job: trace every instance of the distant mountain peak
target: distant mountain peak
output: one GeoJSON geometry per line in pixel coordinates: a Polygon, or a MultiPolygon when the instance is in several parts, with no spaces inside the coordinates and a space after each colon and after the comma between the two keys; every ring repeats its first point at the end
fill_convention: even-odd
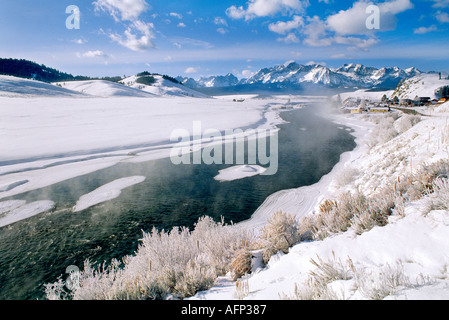
{"type": "Polygon", "coordinates": [[[384,67],[379,69],[374,67],[368,67],[362,64],[356,63],[351,63],[345,64],[336,69],[317,64],[302,65],[292,60],[279,65],[261,69],[252,76],[246,79],[238,80],[235,76],[229,73],[225,76],[213,76],[196,80],[189,78],[182,78],[182,83],[193,88],[210,88],[231,87],[239,85],[256,85],[261,87],[265,86],[270,87],[282,86],[282,88],[297,88],[303,86],[322,86],[330,88],[337,88],[341,87],[348,88],[369,88],[378,87],[394,89],[400,81],[421,74],[417,68],[413,67],[404,70],[398,67],[384,67]]]}

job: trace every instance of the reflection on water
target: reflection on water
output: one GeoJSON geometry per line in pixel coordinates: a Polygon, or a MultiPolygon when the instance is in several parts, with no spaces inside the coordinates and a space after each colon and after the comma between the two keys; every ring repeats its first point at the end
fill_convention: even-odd
{"type": "Polygon", "coordinates": [[[277,191],[316,183],[324,175],[328,173],[339,160],[341,154],[355,147],[354,139],[348,131],[315,114],[313,107],[282,113],[282,117],[290,123],[281,126],[279,137],[279,169],[275,176],[260,176],[229,182],[219,182],[214,179],[219,170],[229,167],[224,165],[185,165],[175,166],[167,159],[138,164],[125,163],[51,186],[6,199],[22,199],[28,202],[40,200],[52,200],[57,204],[54,210],[0,229],[0,299],[30,299],[43,298],[43,284],[55,281],[71,265],[82,267],[85,260],[101,262],[131,254],[136,250],[143,231],[149,231],[154,227],[167,230],[177,225],[191,226],[202,216],[207,215],[219,220],[222,215],[226,221],[238,222],[248,219],[267,197],[277,191]],[[118,198],[76,213],[70,211],[80,196],[114,180],[130,176],[146,176],[146,181],[123,190],[118,198]]]}

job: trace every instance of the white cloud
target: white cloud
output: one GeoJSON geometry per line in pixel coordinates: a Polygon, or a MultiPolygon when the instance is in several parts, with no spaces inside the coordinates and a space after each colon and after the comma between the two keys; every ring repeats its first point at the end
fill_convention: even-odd
{"type": "Polygon", "coordinates": [[[287,43],[285,44],[295,43],[299,43],[300,41],[295,34],[291,33],[289,33],[286,37],[276,39],[278,40],[276,41],[287,43]]]}
{"type": "Polygon", "coordinates": [[[349,37],[335,36],[334,39],[335,43],[340,44],[348,45],[352,48],[366,49],[380,42],[378,41],[380,40],[373,38],[363,39],[356,37],[349,37]]]}
{"type": "Polygon", "coordinates": [[[249,0],[247,3],[247,10],[242,6],[237,7],[234,5],[230,7],[226,10],[226,14],[230,17],[234,19],[240,19],[245,18],[245,20],[250,20],[259,17],[265,17],[274,15],[281,12],[284,13],[302,13],[309,4],[309,0],[249,0]]]}
{"type": "Polygon", "coordinates": [[[233,5],[232,7],[227,8],[226,13],[230,18],[237,19],[241,19],[245,17],[246,13],[244,9],[243,10],[243,6],[237,7],[233,5]]]}
{"type": "Polygon", "coordinates": [[[326,62],[317,62],[312,60],[312,61],[307,62],[305,65],[310,66],[318,65],[321,66],[325,66],[327,65],[326,62]]]}
{"type": "Polygon", "coordinates": [[[188,67],[184,72],[184,73],[189,74],[197,73],[198,72],[196,68],[192,67],[188,67]]]}
{"type": "Polygon", "coordinates": [[[228,26],[228,25],[227,21],[223,18],[219,17],[217,17],[214,19],[214,23],[217,25],[221,25],[228,26]]]}
{"type": "Polygon", "coordinates": [[[433,7],[438,8],[444,8],[449,7],[449,0],[432,0],[434,3],[433,7]]]}
{"type": "Polygon", "coordinates": [[[123,35],[113,34],[108,35],[112,40],[129,49],[133,51],[142,51],[156,47],[152,40],[154,36],[152,31],[153,25],[152,23],[145,23],[139,20],[132,22],[132,25],[127,28],[123,35]],[[140,38],[136,33],[136,30],[140,34],[140,38]]]}
{"type": "Polygon", "coordinates": [[[414,34],[425,34],[430,32],[437,31],[437,27],[434,25],[433,25],[429,27],[422,27],[415,29],[414,30],[414,34]]]}
{"type": "Polygon", "coordinates": [[[109,13],[117,22],[122,21],[130,21],[127,28],[122,35],[115,33],[110,33],[109,38],[115,42],[133,51],[142,51],[156,47],[152,40],[155,38],[153,31],[154,27],[153,23],[146,23],[138,19],[141,14],[150,8],[149,4],[144,0],[98,0],[93,2],[96,11],[103,11],[109,13]]]}
{"type": "Polygon", "coordinates": [[[150,7],[145,0],[98,0],[93,2],[96,11],[102,11],[107,12],[113,16],[116,21],[124,20],[127,21],[132,21],[137,19],[143,12],[147,11],[150,7]]]}
{"type": "Polygon", "coordinates": [[[305,44],[316,47],[329,46],[333,43],[332,39],[328,36],[328,29],[326,23],[317,16],[311,17],[313,18],[307,17],[307,23],[308,23],[304,29],[304,34],[306,35],[306,39],[304,41],[305,44]]]}
{"type": "Polygon", "coordinates": [[[77,53],[77,56],[80,58],[101,58],[106,58],[109,56],[102,51],[100,50],[96,50],[94,51],[88,51],[84,53],[77,53]]]}
{"type": "Polygon", "coordinates": [[[346,54],[342,53],[338,54],[335,54],[330,57],[333,59],[350,59],[346,54]]]}
{"type": "Polygon", "coordinates": [[[180,24],[179,22],[177,26],[183,28],[187,27],[186,26],[183,22],[180,22],[180,24]]]}
{"type": "Polygon", "coordinates": [[[172,40],[173,44],[179,48],[184,47],[182,46],[197,47],[206,49],[210,49],[214,47],[211,43],[201,40],[185,37],[177,37],[173,39],[172,40]]]}
{"type": "Polygon", "coordinates": [[[437,20],[441,23],[449,23],[449,14],[444,12],[438,11],[436,17],[437,20]]]}
{"type": "Polygon", "coordinates": [[[87,43],[87,40],[81,39],[75,39],[71,41],[71,42],[81,45],[87,43]]]}
{"type": "Polygon", "coordinates": [[[276,33],[281,34],[285,34],[290,31],[294,29],[298,29],[300,27],[304,26],[304,19],[300,16],[294,15],[293,20],[285,22],[281,21],[277,22],[278,23],[273,23],[269,25],[269,30],[276,33]]]}
{"type": "Polygon", "coordinates": [[[241,72],[241,76],[245,78],[249,78],[255,74],[255,73],[250,70],[244,70],[241,72]]]}
{"type": "MultiPolygon", "coordinates": [[[[342,10],[336,14],[329,16],[326,22],[330,29],[340,35],[363,35],[372,34],[377,30],[371,30],[366,27],[366,21],[369,16],[366,12],[368,6],[373,5],[373,3],[365,0],[361,0],[354,3],[352,7],[347,10],[342,10]]],[[[387,31],[396,29],[396,15],[414,7],[410,0],[394,0],[381,3],[378,5],[380,12],[380,19],[381,23],[379,31],[387,31]]]]}
{"type": "Polygon", "coordinates": [[[172,11],[169,15],[176,18],[180,19],[184,18],[183,17],[181,14],[173,12],[172,11]]]}
{"type": "Polygon", "coordinates": [[[229,32],[228,31],[228,30],[223,28],[219,28],[218,27],[217,32],[223,35],[229,32]]]}

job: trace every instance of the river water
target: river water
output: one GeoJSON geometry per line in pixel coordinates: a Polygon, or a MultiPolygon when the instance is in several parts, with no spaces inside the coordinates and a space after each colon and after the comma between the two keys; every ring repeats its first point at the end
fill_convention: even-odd
{"type": "Polygon", "coordinates": [[[192,226],[201,216],[209,215],[218,221],[222,217],[228,222],[240,222],[248,219],[269,195],[281,190],[299,187],[316,183],[335,166],[343,152],[353,150],[355,143],[350,129],[334,123],[318,114],[320,106],[309,106],[302,109],[283,112],[280,116],[289,123],[279,125],[279,166],[277,174],[272,176],[258,176],[230,182],[219,182],[213,179],[220,171],[230,165],[173,165],[169,158],[142,163],[122,163],[109,168],[43,188],[2,200],[20,199],[29,202],[40,200],[51,200],[57,204],[54,210],[16,223],[0,229],[0,300],[11,299],[19,300],[44,298],[43,284],[55,282],[59,276],[64,275],[66,268],[72,265],[82,267],[86,259],[100,263],[131,254],[136,250],[143,231],[149,231],[154,227],[167,230],[175,226],[192,226]],[[123,190],[118,198],[73,214],[71,209],[80,197],[109,182],[128,176],[146,176],[146,181],[123,190]]]}

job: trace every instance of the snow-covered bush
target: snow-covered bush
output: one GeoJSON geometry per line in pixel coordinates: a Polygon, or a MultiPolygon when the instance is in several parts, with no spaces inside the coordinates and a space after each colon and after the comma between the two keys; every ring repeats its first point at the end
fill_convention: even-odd
{"type": "Polygon", "coordinates": [[[376,226],[383,226],[387,224],[388,218],[391,214],[395,204],[393,196],[388,193],[383,193],[369,198],[357,191],[354,195],[349,192],[340,196],[337,200],[332,202],[336,204],[328,210],[320,212],[313,216],[302,220],[301,232],[307,234],[307,228],[313,234],[313,238],[318,239],[323,239],[333,234],[345,232],[352,228],[356,234],[360,234],[371,229],[376,226]]]}
{"type": "Polygon", "coordinates": [[[243,248],[236,252],[235,256],[230,265],[230,270],[234,280],[236,280],[247,274],[251,272],[252,263],[252,259],[253,255],[252,254],[248,248],[243,248]]]}
{"type": "Polygon", "coordinates": [[[387,142],[393,139],[399,135],[407,131],[422,120],[419,116],[408,115],[404,114],[400,116],[396,113],[395,113],[384,116],[374,118],[377,125],[374,128],[371,134],[370,140],[367,145],[371,148],[376,146],[387,142]]]}
{"type": "Polygon", "coordinates": [[[199,219],[192,232],[187,228],[174,228],[169,232],[155,230],[144,234],[138,249],[135,254],[124,258],[121,262],[114,260],[109,266],[95,267],[89,261],[85,261],[84,270],[80,272],[78,285],[73,287],[70,293],[62,290],[61,279],[56,283],[46,285],[46,294],[48,299],[63,298],[70,298],[76,300],[103,300],[128,299],[132,300],[147,299],[163,299],[170,295],[180,298],[191,296],[197,292],[211,287],[217,277],[226,273],[233,258],[238,250],[250,245],[253,240],[252,235],[243,229],[230,227],[222,222],[216,224],[210,216],[199,219]]]}
{"type": "Polygon", "coordinates": [[[353,182],[360,173],[358,169],[351,167],[349,167],[342,170],[336,175],[335,180],[336,187],[341,188],[339,187],[344,187],[353,182]]]}
{"type": "Polygon", "coordinates": [[[264,250],[263,255],[264,263],[268,262],[272,255],[273,255],[280,251],[288,254],[289,248],[301,241],[301,237],[299,229],[299,225],[294,216],[288,214],[282,211],[276,211],[270,218],[267,225],[263,227],[259,236],[260,240],[260,245],[264,250]]]}
{"type": "Polygon", "coordinates": [[[431,197],[430,199],[431,203],[430,209],[433,210],[444,210],[449,211],[449,180],[446,178],[437,178],[433,184],[434,193],[431,197]]]}
{"type": "Polygon", "coordinates": [[[394,122],[394,127],[398,134],[402,134],[410,129],[415,125],[421,121],[421,117],[420,116],[410,115],[404,114],[398,119],[394,122]]]}
{"type": "Polygon", "coordinates": [[[398,133],[394,127],[395,120],[391,117],[383,117],[381,122],[374,127],[368,144],[369,147],[372,148],[377,145],[385,143],[391,140],[396,137],[398,133]]]}
{"type": "Polygon", "coordinates": [[[408,277],[404,273],[402,265],[398,263],[394,266],[387,265],[383,267],[367,270],[365,268],[355,267],[353,261],[348,257],[346,263],[342,263],[339,258],[337,260],[334,255],[332,260],[324,261],[318,257],[316,262],[313,258],[310,262],[315,266],[314,270],[310,271],[307,281],[300,286],[295,284],[293,296],[289,296],[285,294],[280,295],[281,299],[290,300],[342,300],[349,299],[354,296],[365,299],[372,300],[381,300],[396,293],[400,288],[412,288],[418,285],[411,283],[408,277]]]}

